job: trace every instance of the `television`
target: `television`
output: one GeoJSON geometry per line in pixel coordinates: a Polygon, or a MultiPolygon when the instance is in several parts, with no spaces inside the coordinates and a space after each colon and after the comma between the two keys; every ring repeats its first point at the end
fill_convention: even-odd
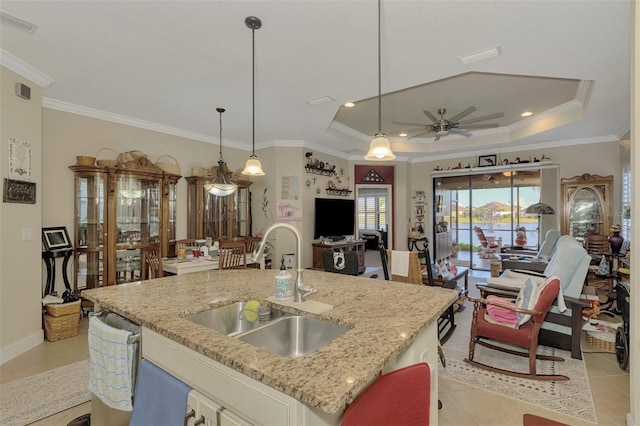
{"type": "Polygon", "coordinates": [[[326,238],[337,239],[346,235],[353,235],[355,232],[355,200],[349,199],[335,199],[315,198],[315,211],[314,240],[322,236],[326,238]]]}

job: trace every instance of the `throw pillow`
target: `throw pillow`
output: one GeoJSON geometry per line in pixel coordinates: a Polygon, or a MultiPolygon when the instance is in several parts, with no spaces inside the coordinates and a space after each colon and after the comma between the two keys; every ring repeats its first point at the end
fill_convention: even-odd
{"type": "MultiPolygon", "coordinates": [[[[539,286],[531,279],[527,279],[516,300],[516,306],[519,308],[532,310],[534,309],[540,294],[539,286]]],[[[531,315],[522,313],[518,313],[519,318],[517,325],[518,327],[530,320],[531,315]]]]}

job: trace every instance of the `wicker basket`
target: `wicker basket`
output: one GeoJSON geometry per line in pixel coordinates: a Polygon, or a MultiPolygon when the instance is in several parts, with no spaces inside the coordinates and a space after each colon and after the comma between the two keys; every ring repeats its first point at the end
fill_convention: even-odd
{"type": "MultiPolygon", "coordinates": [[[[602,319],[596,319],[592,317],[587,321],[583,327],[585,334],[587,343],[599,349],[609,352],[615,352],[616,328],[622,325],[622,322],[612,318],[610,322],[602,319]],[[610,330],[597,330],[596,326],[604,326],[610,330]]],[[[604,312],[609,312],[607,311],[601,311],[604,312]]]]}
{"type": "Polygon", "coordinates": [[[54,317],[58,317],[62,316],[69,315],[80,312],[80,300],[68,303],[60,304],[54,304],[46,305],[46,313],[54,317]]]}
{"type": "MultiPolygon", "coordinates": [[[[118,164],[116,159],[97,159],[97,165],[99,166],[110,167],[114,167],[118,164]]],[[[105,151],[109,151],[115,154],[116,158],[117,158],[118,153],[114,150],[109,148],[101,148],[97,153],[95,158],[99,158],[101,152],[105,151]]]]}
{"type": "Polygon", "coordinates": [[[72,314],[56,317],[46,314],[44,316],[45,334],[46,340],[53,341],[60,340],[78,335],[79,331],[79,326],[80,312],[72,314]]]}
{"type": "Polygon", "coordinates": [[[161,155],[156,161],[155,165],[164,171],[168,173],[176,175],[180,175],[181,171],[180,166],[178,162],[173,156],[169,155],[161,155]],[[172,159],[174,163],[171,163],[160,161],[165,157],[172,159]]]}
{"type": "Polygon", "coordinates": [[[204,177],[208,177],[211,176],[210,171],[210,169],[205,167],[199,166],[196,166],[192,167],[192,176],[204,177]]]}
{"type": "Polygon", "coordinates": [[[95,157],[87,156],[76,156],[77,165],[92,166],[95,164],[96,159],[95,157]]]}

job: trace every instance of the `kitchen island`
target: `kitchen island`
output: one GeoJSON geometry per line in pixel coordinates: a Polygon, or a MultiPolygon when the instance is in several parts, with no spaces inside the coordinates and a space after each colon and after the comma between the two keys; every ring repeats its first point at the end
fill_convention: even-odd
{"type": "MultiPolygon", "coordinates": [[[[253,424],[303,425],[337,424],[346,406],[381,373],[426,360],[432,369],[431,423],[437,425],[437,319],[458,297],[453,290],[314,271],[304,271],[305,284],[314,286],[318,292],[309,296],[308,300],[329,304],[333,308],[323,313],[306,315],[349,327],[350,331],[310,354],[302,357],[285,358],[187,320],[185,316],[237,301],[256,299],[264,301],[274,293],[274,270],[227,270],[202,272],[83,291],[82,296],[96,303],[97,307],[115,312],[143,327],[142,347],[143,355],[202,394],[253,424]]],[[[303,313],[303,303],[300,307],[277,306],[290,313],[303,313]]]]}

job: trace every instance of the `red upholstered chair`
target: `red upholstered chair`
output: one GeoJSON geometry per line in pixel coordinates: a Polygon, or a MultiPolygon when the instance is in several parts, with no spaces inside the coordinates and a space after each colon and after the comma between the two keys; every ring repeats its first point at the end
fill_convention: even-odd
{"type": "Polygon", "coordinates": [[[545,317],[552,303],[559,293],[560,281],[556,276],[547,280],[546,285],[541,292],[533,310],[518,308],[514,305],[509,307],[483,299],[475,299],[469,298],[474,304],[470,337],[469,352],[468,357],[464,361],[479,368],[508,375],[527,379],[548,380],[569,380],[568,376],[558,375],[541,375],[536,373],[536,359],[555,361],[564,361],[563,358],[536,354],[538,346],[538,335],[545,317]],[[475,345],[477,344],[510,354],[529,358],[529,374],[502,369],[478,362],[474,359],[475,345]],[[487,305],[499,306],[515,312],[531,315],[530,319],[518,328],[514,328],[485,319],[487,305]],[[525,348],[527,353],[498,346],[488,342],[482,339],[488,339],[525,348]]]}
{"type": "Polygon", "coordinates": [[[427,363],[418,363],[391,372],[381,376],[358,396],[356,400],[347,408],[341,422],[341,426],[376,426],[400,425],[407,426],[429,425],[431,373],[427,363]]]}
{"type": "Polygon", "coordinates": [[[483,231],[480,227],[476,226],[475,225],[474,230],[480,242],[482,249],[480,253],[480,258],[491,258],[495,257],[493,253],[498,248],[498,244],[494,241],[488,241],[483,231]]]}

